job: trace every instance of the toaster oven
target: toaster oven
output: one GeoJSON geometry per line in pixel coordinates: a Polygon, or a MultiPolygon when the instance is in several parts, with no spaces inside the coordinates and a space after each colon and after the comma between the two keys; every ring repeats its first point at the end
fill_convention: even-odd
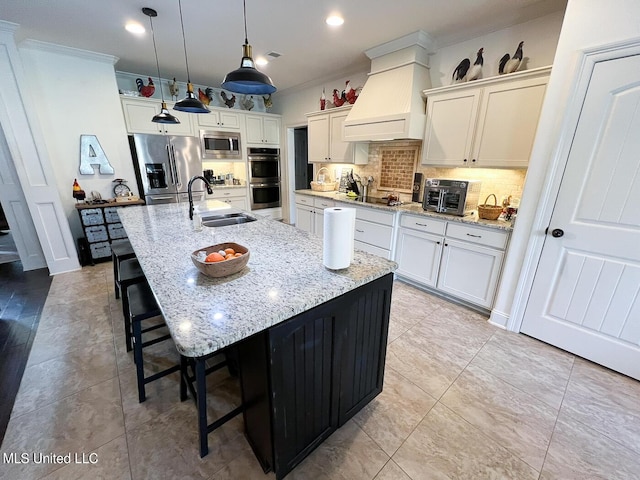
{"type": "Polygon", "coordinates": [[[425,182],[423,205],[424,210],[460,216],[465,216],[473,213],[478,204],[481,184],[481,181],[471,180],[461,180],[428,178],[425,182]]]}

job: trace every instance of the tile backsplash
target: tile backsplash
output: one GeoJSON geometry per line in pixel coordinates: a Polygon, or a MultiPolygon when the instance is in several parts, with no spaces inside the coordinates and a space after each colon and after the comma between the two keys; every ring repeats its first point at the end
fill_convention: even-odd
{"type": "MultiPolygon", "coordinates": [[[[369,196],[386,196],[395,181],[385,174],[389,157],[388,152],[395,150],[402,151],[409,151],[414,148],[418,150],[415,171],[423,174],[423,179],[430,178],[443,178],[473,180],[481,181],[480,203],[485,203],[485,199],[491,194],[495,194],[499,205],[505,197],[521,198],[527,169],[499,169],[468,167],[449,168],[425,166],[420,164],[420,141],[397,141],[385,143],[370,143],[369,148],[369,163],[364,165],[323,164],[317,165],[315,171],[322,167],[327,167],[333,179],[340,178],[341,169],[351,169],[362,178],[371,176],[375,179],[369,190],[369,196]]],[[[411,202],[411,193],[406,192],[402,185],[398,184],[396,188],[402,201],[411,202]]],[[[492,198],[489,203],[493,202],[492,198]]]]}

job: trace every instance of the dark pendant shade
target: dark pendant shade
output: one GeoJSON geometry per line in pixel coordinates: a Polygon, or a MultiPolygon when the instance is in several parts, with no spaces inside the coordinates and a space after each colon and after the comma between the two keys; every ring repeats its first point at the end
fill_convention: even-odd
{"type": "Polygon", "coordinates": [[[162,102],[161,112],[152,118],[152,122],[156,123],[171,124],[180,124],[179,119],[172,115],[168,110],[166,102],[162,102]]]}
{"type": "Polygon", "coordinates": [[[271,94],[277,90],[270,77],[256,69],[251,53],[251,46],[246,43],[243,46],[243,55],[240,67],[226,75],[221,85],[223,89],[236,93],[245,94],[253,94],[257,95],[264,94],[271,94]]]}
{"type": "Polygon", "coordinates": [[[146,7],[141,10],[142,12],[149,17],[152,35],[156,63],[158,76],[158,83],[160,88],[162,103],[161,112],[152,118],[152,122],[157,123],[174,124],[178,124],[181,122],[177,118],[169,113],[165,102],[161,84],[162,82],[159,64],[152,19],[157,16],[157,12],[153,9],[146,7]]]}
{"type": "Polygon", "coordinates": [[[185,98],[174,105],[173,109],[179,111],[191,113],[210,113],[210,111],[195,95],[193,90],[193,86],[190,82],[187,85],[187,93],[185,98]]]}

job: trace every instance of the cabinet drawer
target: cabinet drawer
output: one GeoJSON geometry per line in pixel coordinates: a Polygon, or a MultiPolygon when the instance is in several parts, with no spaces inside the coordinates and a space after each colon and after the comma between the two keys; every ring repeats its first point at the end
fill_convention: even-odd
{"type": "Polygon", "coordinates": [[[126,232],[123,227],[121,223],[116,223],[112,224],[109,224],[108,227],[109,238],[113,240],[118,239],[127,238],[126,232]]]}
{"type": "Polygon", "coordinates": [[[328,208],[332,208],[335,206],[335,202],[332,200],[324,199],[326,198],[315,197],[314,200],[314,206],[317,208],[322,208],[320,209],[328,208]]]}
{"type": "Polygon", "coordinates": [[[87,239],[89,243],[102,242],[108,240],[107,228],[103,225],[97,226],[85,227],[85,232],[87,239]]]}
{"type": "Polygon", "coordinates": [[[244,197],[247,190],[240,188],[232,188],[228,189],[214,188],[212,194],[207,196],[208,198],[221,199],[232,197],[244,197]]]}
{"type": "Polygon", "coordinates": [[[104,214],[105,222],[108,223],[119,223],[120,221],[118,214],[116,210],[116,207],[108,207],[104,208],[104,214]]]}
{"type": "Polygon", "coordinates": [[[390,251],[379,247],[375,246],[356,240],[355,239],[354,244],[354,248],[388,259],[390,259],[390,251]]]}
{"type": "Polygon", "coordinates": [[[99,225],[104,223],[104,218],[101,209],[98,208],[94,209],[84,209],[80,211],[81,216],[82,220],[82,224],[86,226],[93,225],[99,225]]]}
{"type": "Polygon", "coordinates": [[[445,232],[446,222],[440,220],[432,219],[431,217],[407,215],[401,215],[400,226],[438,235],[444,235],[445,232]]]}
{"type": "Polygon", "coordinates": [[[359,207],[356,210],[356,218],[367,221],[372,222],[378,223],[390,226],[393,226],[394,213],[363,207],[365,208],[359,207]]]}
{"type": "Polygon", "coordinates": [[[295,198],[295,203],[309,206],[313,206],[314,204],[314,200],[312,197],[303,195],[296,195],[295,198]]]}
{"type": "Polygon", "coordinates": [[[356,218],[354,237],[356,240],[386,249],[390,249],[392,240],[393,230],[392,226],[383,225],[362,220],[356,218]]]}
{"type": "Polygon", "coordinates": [[[91,255],[93,259],[103,258],[111,256],[111,250],[110,245],[108,241],[104,242],[90,244],[91,255]]]}
{"type": "Polygon", "coordinates": [[[446,236],[451,238],[455,238],[495,248],[504,249],[506,246],[508,238],[508,232],[500,230],[487,229],[449,222],[447,225],[446,236]]]}

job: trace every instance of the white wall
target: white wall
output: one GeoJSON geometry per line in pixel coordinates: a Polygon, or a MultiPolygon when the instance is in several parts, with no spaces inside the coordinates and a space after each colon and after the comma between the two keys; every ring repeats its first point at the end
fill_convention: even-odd
{"type": "Polygon", "coordinates": [[[494,312],[501,311],[503,315],[492,316],[493,323],[505,325],[514,330],[519,329],[545,236],[544,231],[551,217],[566,158],[559,158],[564,142],[569,141],[577,119],[567,119],[564,113],[573,100],[572,96],[576,85],[581,51],[597,46],[634,39],[640,39],[639,19],[640,15],[640,3],[636,0],[614,0],[607,2],[599,0],[570,0],[567,7],[542,111],[518,216],[505,265],[494,312]]]}
{"type": "Polygon", "coordinates": [[[75,177],[88,196],[92,190],[99,192],[103,198],[112,198],[113,178],[125,178],[133,192],[138,193],[114,71],[115,57],[34,41],[26,41],[18,46],[23,62],[29,90],[33,95],[36,111],[49,155],[54,165],[55,180],[65,212],[75,238],[82,235],[79,218],[74,206],[76,202],[72,195],[72,186],[75,177]],[[115,172],[112,176],[100,174],[98,168],[94,167],[96,173],[92,175],[79,175],[81,134],[96,135],[115,172]]]}
{"type": "Polygon", "coordinates": [[[560,11],[533,20],[506,28],[463,42],[439,48],[435,54],[430,57],[430,71],[432,87],[438,87],[451,84],[451,77],[454,70],[462,59],[467,58],[473,63],[479,48],[484,48],[483,79],[498,75],[498,62],[505,53],[513,55],[520,41],[524,41],[523,52],[523,64],[519,69],[529,69],[551,65],[555,54],[556,47],[560,33],[564,12],[560,11]]]}

